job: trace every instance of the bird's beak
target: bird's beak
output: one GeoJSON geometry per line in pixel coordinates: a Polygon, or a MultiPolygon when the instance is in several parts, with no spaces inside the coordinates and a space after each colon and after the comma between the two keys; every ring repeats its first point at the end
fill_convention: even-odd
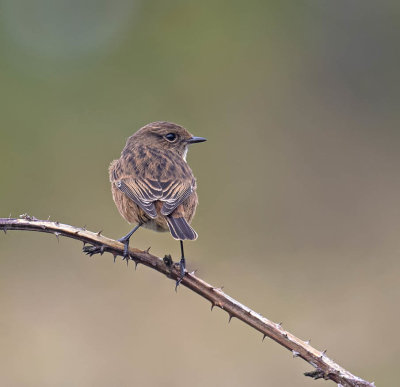
{"type": "Polygon", "coordinates": [[[189,144],[198,143],[206,141],[206,138],[193,136],[194,137],[192,137],[188,140],[187,141],[189,144]]]}

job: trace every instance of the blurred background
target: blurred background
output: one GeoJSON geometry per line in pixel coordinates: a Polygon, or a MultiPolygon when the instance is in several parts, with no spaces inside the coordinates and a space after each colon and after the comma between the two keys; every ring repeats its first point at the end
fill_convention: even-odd
{"type": "MultiPolygon", "coordinates": [[[[396,385],[399,355],[400,247],[400,186],[399,71],[400,7],[397,1],[207,1],[197,2],[148,0],[144,1],[0,0],[0,178],[0,217],[29,214],[87,228],[117,239],[131,230],[115,208],[110,192],[107,169],[111,160],[118,158],[128,136],[150,121],[167,120],[181,124],[194,134],[208,138],[208,142],[191,147],[188,160],[197,178],[200,202],[194,224],[200,239],[185,244],[189,269],[198,269],[198,275],[275,322],[314,345],[351,372],[383,387],[396,385]]],[[[181,286],[176,295],[173,282],[140,265],[137,270],[108,254],[91,258],[81,254],[81,243],[45,234],[11,231],[0,237],[0,386],[312,386],[328,384],[301,376],[312,367],[270,340],[235,319],[228,325],[228,316],[220,310],[210,311],[210,304],[181,286]]],[[[132,244],[161,256],[168,252],[179,259],[179,244],[168,235],[141,229],[132,240],[132,244]]]]}

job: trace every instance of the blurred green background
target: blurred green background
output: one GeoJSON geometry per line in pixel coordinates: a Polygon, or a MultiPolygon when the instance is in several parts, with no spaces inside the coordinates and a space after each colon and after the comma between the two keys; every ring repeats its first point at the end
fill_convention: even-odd
{"type": "MultiPolygon", "coordinates": [[[[107,172],[109,162],[118,157],[127,137],[149,121],[164,120],[180,123],[195,135],[207,137],[209,142],[191,147],[188,160],[198,180],[200,203],[194,223],[199,239],[186,245],[189,269],[198,269],[198,275],[272,320],[303,339],[307,339],[352,372],[381,386],[395,386],[400,353],[399,316],[400,286],[400,184],[399,71],[400,7],[398,2],[352,1],[134,1],[0,0],[0,216],[28,214],[88,228],[118,239],[131,228],[118,214],[111,197],[107,172]]],[[[227,315],[220,310],[210,313],[210,304],[182,287],[176,295],[173,282],[146,268],[127,267],[120,259],[114,264],[111,255],[89,258],[81,253],[81,243],[44,234],[12,232],[0,236],[0,386],[321,386],[327,383],[304,378],[301,373],[312,368],[270,340],[234,319],[229,326],[227,315]]],[[[168,235],[141,229],[131,243],[159,255],[170,253],[179,259],[179,244],[168,235]]]]}

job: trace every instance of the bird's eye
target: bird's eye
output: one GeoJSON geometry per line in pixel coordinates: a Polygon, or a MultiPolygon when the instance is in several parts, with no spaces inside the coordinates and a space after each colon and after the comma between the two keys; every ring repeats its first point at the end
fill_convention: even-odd
{"type": "Polygon", "coordinates": [[[176,134],[172,133],[169,133],[165,135],[165,137],[168,141],[172,142],[176,140],[177,137],[176,134]]]}

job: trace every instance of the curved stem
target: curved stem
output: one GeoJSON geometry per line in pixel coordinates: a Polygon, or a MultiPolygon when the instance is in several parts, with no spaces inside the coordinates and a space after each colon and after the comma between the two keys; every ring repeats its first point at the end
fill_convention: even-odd
{"type": "MultiPolygon", "coordinates": [[[[293,357],[300,357],[314,367],[314,371],[305,373],[305,375],[317,379],[321,378],[334,381],[339,385],[349,387],[373,386],[375,385],[353,375],[326,356],[326,351],[320,351],[312,347],[309,343],[298,338],[284,329],[278,324],[271,321],[235,300],[220,289],[209,284],[191,273],[186,272],[179,284],[188,288],[211,302],[211,309],[218,307],[227,312],[229,316],[229,321],[234,317],[262,333],[264,338],[269,337],[292,352],[293,357]]],[[[86,247],[85,251],[89,254],[109,252],[115,257],[124,254],[124,243],[102,236],[101,232],[95,233],[82,228],[75,227],[57,222],[39,220],[25,214],[18,219],[10,218],[0,218],[0,228],[5,232],[9,230],[22,230],[52,233],[58,237],[63,236],[94,245],[86,247]]],[[[181,277],[179,262],[174,263],[170,256],[160,258],[149,253],[135,248],[129,248],[130,258],[137,264],[142,264],[156,270],[177,282],[181,277]]]]}

